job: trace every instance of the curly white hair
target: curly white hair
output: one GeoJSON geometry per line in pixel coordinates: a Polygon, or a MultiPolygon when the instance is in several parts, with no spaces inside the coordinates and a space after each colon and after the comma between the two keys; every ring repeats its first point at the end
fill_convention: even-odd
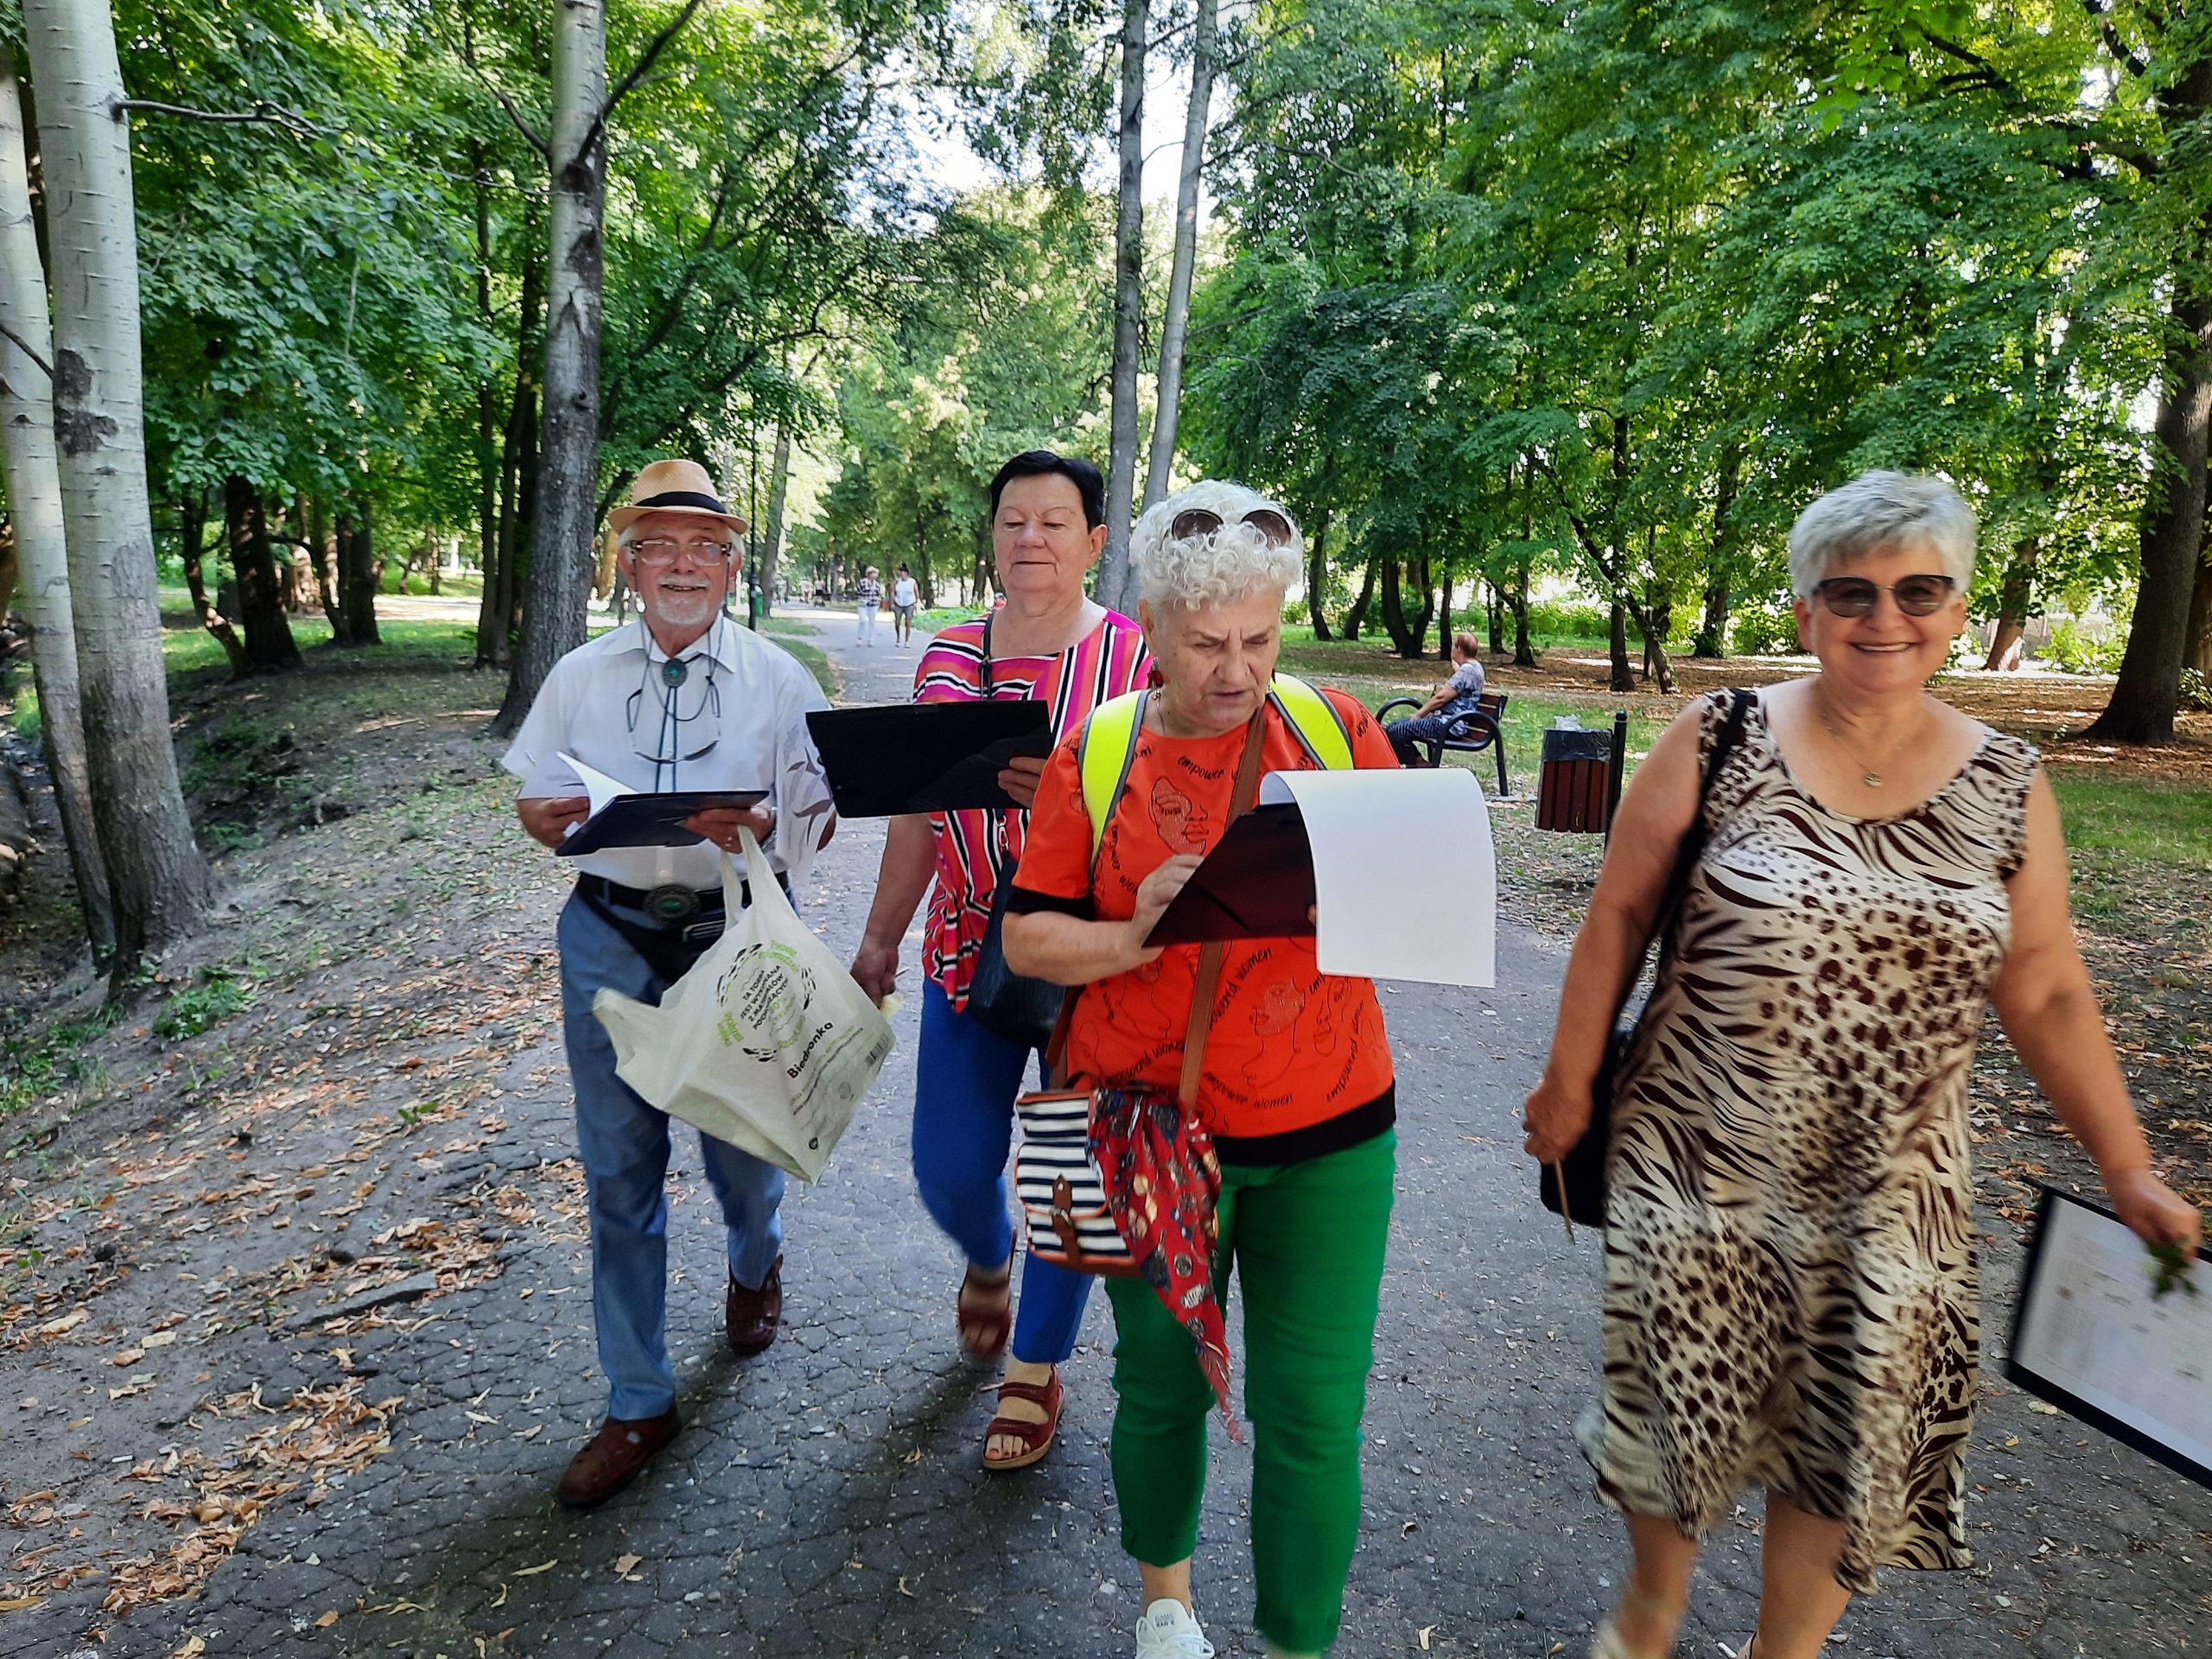
{"type": "Polygon", "coordinates": [[[1193,609],[1230,602],[1262,589],[1285,592],[1301,570],[1304,543],[1294,518],[1279,503],[1238,483],[1207,479],[1175,492],[1142,513],[1134,530],[1130,553],[1140,574],[1141,598],[1155,608],[1193,609]],[[1179,537],[1173,533],[1173,520],[1193,509],[1210,512],[1220,519],[1219,528],[1179,537]],[[1290,532],[1287,542],[1274,543],[1245,518],[1259,510],[1279,516],[1290,532]]]}

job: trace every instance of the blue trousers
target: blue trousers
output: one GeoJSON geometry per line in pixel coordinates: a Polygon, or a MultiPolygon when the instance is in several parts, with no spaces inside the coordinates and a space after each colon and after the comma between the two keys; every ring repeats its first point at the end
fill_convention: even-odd
{"type": "Polygon", "coordinates": [[[1383,730],[1402,766],[1425,766],[1425,754],[1415,745],[1449,737],[1456,727],[1467,717],[1463,714],[1439,714],[1431,715],[1410,717],[1388,722],[1383,730]]]}
{"type": "MultiPolygon", "coordinates": [[[[947,994],[932,981],[924,984],[912,1150],[917,1183],[926,1211],[973,1264],[989,1272],[1011,1261],[1014,1245],[1010,1184],[1006,1172],[1013,1135],[1013,1109],[1033,1050],[985,1030],[954,1009],[947,994]]],[[[1091,1277],[1026,1255],[1010,1352],[1025,1363],[1059,1363],[1070,1357],[1081,1325],[1091,1277]]]]}
{"type": "MultiPolygon", "coordinates": [[[[607,1415],[625,1421],[657,1416],[676,1403],[676,1381],[665,1347],[667,1200],[664,1184],[671,1154],[670,1119],[618,1078],[612,1041],[590,1009],[594,994],[604,986],[655,1006],[669,986],[612,925],[572,893],[558,923],[564,1033],[575,1099],[578,1143],[586,1178],[593,1268],[593,1303],[600,1363],[609,1382],[607,1415]]],[[[729,1270],[741,1283],[757,1289],[782,1255],[784,1172],[746,1152],[702,1134],[699,1140],[706,1178],[723,1211],[729,1270]]],[[[642,927],[651,923],[644,912],[614,907],[626,923],[642,927]]]]}

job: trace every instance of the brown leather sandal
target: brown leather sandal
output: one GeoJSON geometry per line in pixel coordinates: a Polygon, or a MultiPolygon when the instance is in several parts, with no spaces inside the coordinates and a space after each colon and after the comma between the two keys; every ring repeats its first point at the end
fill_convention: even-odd
{"type": "Polygon", "coordinates": [[[1065,1391],[1055,1366],[1047,1382],[1042,1385],[1008,1381],[1001,1382],[997,1391],[1000,1400],[1015,1399],[1039,1407],[1047,1414],[1042,1421],[1025,1421],[996,1414],[985,1429],[983,1464],[985,1469],[1000,1472],[1033,1465],[1046,1455],[1056,1434],[1065,1400],[1065,1391]],[[1015,1438],[1023,1443],[1023,1449],[1012,1456],[995,1459],[989,1453],[989,1441],[995,1437],[1015,1438]]]}
{"type": "Polygon", "coordinates": [[[957,1326],[961,1344],[969,1357],[981,1363],[995,1360],[1004,1353],[1009,1343],[1013,1326],[1012,1296],[1012,1263],[1010,1260],[1003,1276],[995,1280],[981,1275],[972,1263],[967,1268],[956,1301],[957,1326]]]}

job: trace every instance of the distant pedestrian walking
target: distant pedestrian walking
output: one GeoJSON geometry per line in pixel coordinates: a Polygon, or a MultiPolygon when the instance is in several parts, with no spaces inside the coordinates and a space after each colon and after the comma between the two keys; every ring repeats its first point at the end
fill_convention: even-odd
{"type": "Polygon", "coordinates": [[[1597,1632],[1593,1659],[1660,1659],[1685,1609],[1700,1535],[1730,1515],[1740,1488],[1766,1489],[1764,1586],[1751,1659],[1815,1659],[1852,1596],[1872,1591],[1879,1567],[1971,1567],[1963,1462],[1980,1378],[1967,1082],[1985,1007],[1990,1005],[2063,1122],[2094,1158],[2121,1219],[2147,1242],[2196,1247],[2201,1217],[2156,1176],[2070,925],[2059,812],[2034,748],[1955,712],[1925,690],[1964,626],[1976,527],[1966,502],[1941,480],[1875,472],[1814,502],[1789,538],[1798,627],[1821,670],[1735,709],[1728,693],[1702,698],[1667,729],[1634,777],[1567,973],[1548,1068],[1527,1104],[1529,1152],[1549,1162],[1583,1136],[1618,1001],[1669,886],[1671,857],[1700,814],[1711,832],[1688,874],[1656,984],[1614,1085],[1607,1172],[1603,1403],[1580,1427],[1604,1500],[1626,1515],[1634,1562],[1615,1611],[1597,1632]]]}
{"type": "Polygon", "coordinates": [[[901,562],[892,586],[891,597],[896,642],[901,648],[911,647],[912,626],[919,598],[918,588],[907,564],[901,562]]]}
{"type": "Polygon", "coordinates": [[[1444,685],[1439,688],[1413,715],[1388,723],[1384,730],[1402,767],[1425,765],[1417,745],[1448,738],[1462,717],[1478,708],[1485,677],[1478,637],[1470,631],[1457,633],[1451,650],[1454,670],[1444,685]]]}
{"type": "Polygon", "coordinates": [[[1361,1512],[1360,1444],[1395,1176],[1395,1071],[1373,983],[1319,972],[1311,938],[1154,948],[1144,939],[1268,771],[1396,766],[1379,727],[1354,699],[1275,676],[1283,589],[1302,569],[1297,529],[1280,506],[1238,486],[1195,484],[1146,512],[1131,541],[1142,577],[1141,620],[1160,667],[1158,688],[1102,706],[1048,762],[1003,929],[1014,969],[1079,988],[1064,1067],[1077,1085],[1117,1091],[1094,1100],[1090,1132],[1118,1226],[1144,1276],[1108,1280],[1116,1331],[1112,1467],[1124,1548],[1138,1561],[1145,1605],[1135,1635],[1138,1659],[1205,1659],[1213,1653],[1192,1607],[1192,1565],[1208,1465],[1207,1418],[1232,1398],[1224,1305],[1232,1270],[1242,1292],[1253,1462],[1250,1529],[1260,1629],[1270,1655],[1319,1655],[1335,1640],[1361,1512]]]}
{"type": "Polygon", "coordinates": [[[857,642],[858,645],[872,647],[875,641],[878,619],[883,592],[877,569],[872,566],[867,568],[856,588],[857,619],[858,624],[857,642]]]}

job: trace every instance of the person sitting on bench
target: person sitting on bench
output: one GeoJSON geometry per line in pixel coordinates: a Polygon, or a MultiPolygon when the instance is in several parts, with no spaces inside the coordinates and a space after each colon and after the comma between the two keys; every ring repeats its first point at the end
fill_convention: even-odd
{"type": "Polygon", "coordinates": [[[1427,766],[1416,745],[1451,737],[1454,725],[1478,707],[1486,678],[1479,654],[1479,641],[1474,632],[1464,631],[1456,635],[1452,646],[1452,674],[1413,715],[1387,723],[1385,732],[1403,767],[1427,766]]]}

